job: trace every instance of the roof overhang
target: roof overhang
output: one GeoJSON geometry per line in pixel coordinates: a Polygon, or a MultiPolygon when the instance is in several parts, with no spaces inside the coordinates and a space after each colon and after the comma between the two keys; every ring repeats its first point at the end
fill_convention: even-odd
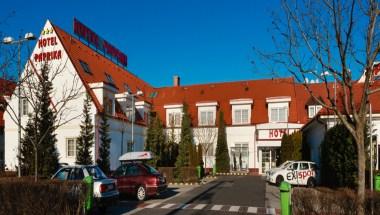
{"type": "Polygon", "coordinates": [[[280,97],[270,97],[266,98],[266,102],[269,103],[278,103],[285,102],[289,102],[291,101],[291,97],[289,96],[282,96],[280,97]]]}
{"type": "Polygon", "coordinates": [[[245,98],[241,98],[243,99],[234,99],[230,100],[230,104],[233,105],[248,104],[253,104],[253,99],[245,98]]]}
{"type": "Polygon", "coordinates": [[[218,106],[218,102],[216,101],[210,101],[206,102],[197,102],[196,105],[197,107],[210,106],[218,106]]]}

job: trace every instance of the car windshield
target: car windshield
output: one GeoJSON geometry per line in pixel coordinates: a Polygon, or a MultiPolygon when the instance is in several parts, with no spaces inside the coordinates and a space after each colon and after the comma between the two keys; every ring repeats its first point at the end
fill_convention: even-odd
{"type": "Polygon", "coordinates": [[[108,177],[103,173],[103,171],[97,166],[88,166],[90,167],[85,167],[89,175],[93,177],[95,179],[103,179],[108,177]]]}
{"type": "Polygon", "coordinates": [[[281,164],[278,168],[280,168],[285,169],[288,165],[289,167],[289,164],[293,163],[290,161],[285,161],[285,162],[281,164]]]}
{"type": "Polygon", "coordinates": [[[149,172],[149,173],[154,174],[159,174],[159,171],[152,167],[146,164],[144,164],[144,165],[149,172]]]}

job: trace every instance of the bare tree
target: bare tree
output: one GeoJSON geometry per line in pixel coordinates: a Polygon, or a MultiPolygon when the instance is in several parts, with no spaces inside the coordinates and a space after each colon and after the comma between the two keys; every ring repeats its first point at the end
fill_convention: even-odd
{"type": "MultiPolygon", "coordinates": [[[[50,105],[53,115],[54,123],[41,134],[38,134],[32,135],[33,141],[32,142],[35,154],[35,180],[37,180],[38,172],[37,174],[38,164],[38,150],[40,145],[51,131],[55,131],[60,127],[81,116],[82,113],[77,113],[77,106],[73,102],[82,96],[80,80],[76,72],[77,71],[70,71],[67,67],[67,61],[58,65],[54,65],[46,61],[36,66],[29,60],[24,71],[18,83],[17,87],[21,87],[21,92],[19,96],[16,90],[12,96],[12,99],[22,99],[26,101],[31,108],[27,110],[30,113],[38,113],[40,106],[40,98],[37,96],[42,77],[42,72],[46,72],[49,76],[47,81],[53,84],[60,80],[61,85],[58,87],[53,87],[50,97],[50,105]]],[[[6,110],[9,116],[15,124],[25,131],[25,126],[18,119],[18,112],[13,108],[18,108],[8,105],[6,110]]],[[[39,118],[44,116],[35,116],[39,118]]]]}
{"type": "Polygon", "coordinates": [[[374,67],[380,50],[379,35],[379,23],[377,19],[379,14],[379,3],[374,0],[359,1],[353,0],[317,0],[313,1],[307,0],[281,0],[281,13],[275,14],[273,21],[275,33],[273,39],[276,49],[275,53],[264,53],[259,51],[260,56],[288,70],[298,81],[302,83],[313,98],[329,111],[333,112],[351,133],[356,141],[358,157],[358,187],[357,191],[358,201],[357,214],[364,215],[365,185],[365,140],[366,134],[364,129],[367,124],[367,118],[369,97],[380,90],[379,85],[373,82],[374,74],[374,67]],[[318,95],[306,81],[310,77],[319,80],[324,87],[326,94],[325,99],[321,99],[318,95]],[[362,83],[357,83],[356,78],[364,71],[364,78],[362,83]],[[336,81],[337,89],[333,87],[329,80],[336,81]]]}
{"type": "Polygon", "coordinates": [[[210,150],[213,150],[213,146],[216,138],[217,136],[217,128],[212,126],[202,126],[194,128],[193,129],[194,133],[196,138],[198,142],[198,144],[200,144],[203,150],[203,153],[205,165],[207,165],[207,158],[209,154],[210,150]]]}

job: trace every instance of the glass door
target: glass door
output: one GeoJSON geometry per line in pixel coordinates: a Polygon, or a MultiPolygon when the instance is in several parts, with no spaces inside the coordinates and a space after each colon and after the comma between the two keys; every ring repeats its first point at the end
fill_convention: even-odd
{"type": "Polygon", "coordinates": [[[262,148],[261,150],[262,154],[261,165],[261,173],[264,174],[268,169],[276,167],[277,153],[277,152],[276,148],[272,148],[272,147],[270,148],[262,148]]]}
{"type": "Polygon", "coordinates": [[[230,150],[231,171],[247,171],[248,169],[248,161],[249,157],[248,148],[248,144],[235,144],[235,147],[231,147],[230,150]]]}

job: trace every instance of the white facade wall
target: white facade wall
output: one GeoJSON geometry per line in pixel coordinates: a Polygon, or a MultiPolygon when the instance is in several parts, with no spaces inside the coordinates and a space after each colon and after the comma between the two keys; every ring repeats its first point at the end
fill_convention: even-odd
{"type": "MultiPolygon", "coordinates": [[[[57,141],[56,145],[59,155],[59,162],[73,164],[75,163],[75,157],[67,157],[67,138],[75,138],[79,136],[83,110],[83,106],[86,95],[86,91],[76,72],[75,68],[65,52],[63,47],[54,31],[51,31],[51,33],[43,35],[39,38],[56,38],[57,44],[40,48],[38,46],[38,42],[30,58],[35,64],[37,71],[41,65],[41,62],[34,62],[33,55],[43,52],[48,52],[56,50],[60,50],[62,55],[61,59],[51,60],[49,62],[52,71],[59,68],[62,72],[54,79],[53,83],[52,104],[56,105],[58,110],[61,99],[69,89],[75,88],[79,95],[76,99],[70,101],[65,105],[64,112],[61,113],[60,123],[66,122],[56,130],[57,141]]],[[[17,157],[18,151],[18,127],[14,120],[17,120],[18,112],[18,99],[14,94],[10,99],[8,107],[4,115],[5,125],[5,164],[9,170],[15,170],[18,165],[17,157]]],[[[131,141],[131,124],[128,122],[120,121],[119,119],[109,118],[111,143],[110,149],[111,169],[116,169],[119,164],[118,158],[121,154],[126,152],[127,148],[127,141],[131,141]],[[122,138],[121,131],[124,131],[123,146],[121,146],[122,138]]],[[[94,126],[95,143],[91,150],[94,163],[96,160],[96,156],[98,152],[99,142],[99,137],[98,130],[100,123],[100,118],[97,113],[94,103],[91,103],[90,115],[94,126]]],[[[146,127],[134,124],[134,151],[142,151],[144,147],[146,127]]],[[[100,103],[103,103],[104,90],[96,88],[95,93],[100,103]]],[[[53,30],[49,20],[45,25],[44,30],[53,30]]],[[[27,115],[20,118],[24,127],[28,119],[27,115]]],[[[111,94],[107,91],[108,97],[115,98],[111,94]]],[[[32,69],[28,65],[26,69],[32,69]]]]}

